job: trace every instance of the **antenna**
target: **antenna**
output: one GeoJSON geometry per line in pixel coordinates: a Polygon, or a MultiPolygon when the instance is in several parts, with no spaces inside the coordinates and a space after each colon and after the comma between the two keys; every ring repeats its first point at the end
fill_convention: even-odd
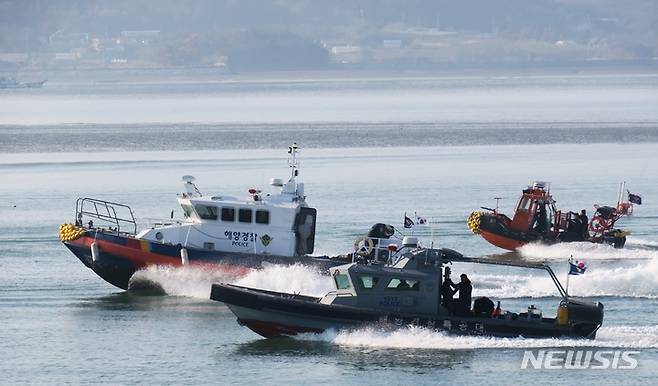
{"type": "Polygon", "coordinates": [[[625,182],[620,182],[619,187],[618,202],[618,206],[622,201],[623,203],[623,192],[625,188],[626,182],[624,181],[625,182]]]}
{"type": "Polygon", "coordinates": [[[503,198],[501,197],[494,197],[494,198],[496,201],[496,206],[494,212],[496,212],[497,214],[499,207],[499,201],[503,198]]]}
{"type": "Polygon", "coordinates": [[[300,150],[299,147],[295,141],[290,147],[289,145],[288,151],[289,157],[288,162],[291,169],[291,180],[293,180],[299,174],[298,171],[298,162],[297,155],[300,150]]]}

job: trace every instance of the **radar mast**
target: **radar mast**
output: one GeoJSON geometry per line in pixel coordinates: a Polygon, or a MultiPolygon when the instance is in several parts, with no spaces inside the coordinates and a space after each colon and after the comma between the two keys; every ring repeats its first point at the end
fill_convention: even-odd
{"type": "Polygon", "coordinates": [[[298,166],[299,168],[299,161],[297,157],[298,152],[300,151],[299,147],[295,141],[288,149],[289,158],[288,159],[289,166],[291,169],[291,174],[290,181],[295,180],[299,173],[298,166]]]}

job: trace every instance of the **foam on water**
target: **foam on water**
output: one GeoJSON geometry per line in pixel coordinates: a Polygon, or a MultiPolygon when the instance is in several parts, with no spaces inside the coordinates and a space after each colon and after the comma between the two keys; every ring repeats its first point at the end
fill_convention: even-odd
{"type": "Polygon", "coordinates": [[[160,286],[167,295],[184,296],[205,299],[209,299],[212,283],[229,283],[249,287],[288,293],[299,293],[312,296],[321,296],[332,290],[332,285],[329,277],[321,275],[317,270],[301,265],[282,266],[278,265],[269,265],[261,269],[251,271],[244,276],[233,273],[197,267],[185,267],[181,268],[160,266],[150,266],[135,273],[130,282],[154,283],[160,286]]]}
{"type": "MultiPolygon", "coordinates": [[[[270,265],[260,269],[251,271],[245,276],[214,270],[192,267],[180,268],[152,266],[137,272],[131,281],[149,281],[157,284],[169,295],[194,297],[208,300],[212,283],[230,283],[243,286],[288,293],[298,293],[311,296],[322,296],[333,289],[331,279],[311,267],[300,265],[285,266],[277,265],[270,265]]],[[[618,266],[610,262],[592,264],[584,275],[571,277],[569,293],[574,296],[588,297],[610,296],[640,298],[658,298],[658,257],[618,266]]],[[[558,296],[558,292],[550,278],[542,272],[538,275],[521,273],[517,271],[501,276],[498,272],[484,273],[474,273],[469,275],[474,284],[474,296],[486,296],[498,299],[506,299],[528,297],[547,297],[558,296]]],[[[558,269],[556,273],[565,285],[563,277],[566,273],[558,269]]]]}
{"type": "MultiPolygon", "coordinates": [[[[612,263],[606,263],[592,264],[584,275],[575,276],[571,277],[569,291],[570,295],[585,297],[612,296],[642,298],[658,298],[658,258],[638,261],[632,264],[616,265],[612,263]]],[[[474,295],[479,296],[485,295],[490,297],[503,298],[535,297],[556,296],[558,291],[547,275],[536,276],[532,275],[507,275],[503,276],[491,274],[474,274],[470,277],[475,284],[474,295]]],[[[556,273],[564,286],[564,277],[566,273],[559,270],[556,273]]],[[[566,271],[566,260],[564,266],[566,271]]]]}
{"type": "Polygon", "coordinates": [[[321,296],[334,289],[331,280],[327,275],[323,275],[318,271],[310,267],[299,265],[286,266],[272,265],[259,270],[255,270],[251,272],[246,276],[236,281],[235,284],[242,286],[257,288],[286,293],[297,293],[312,296],[321,296]]]}
{"type": "Polygon", "coordinates": [[[237,280],[237,275],[221,271],[195,267],[150,266],[146,268],[136,272],[131,279],[131,283],[139,282],[142,283],[154,283],[160,286],[167,295],[184,296],[205,299],[209,299],[211,287],[213,283],[222,283],[231,282],[237,280]]]}
{"type": "Polygon", "coordinates": [[[658,250],[658,242],[632,237],[628,237],[625,247],[628,249],[641,249],[658,250]]]}
{"type": "Polygon", "coordinates": [[[616,249],[609,245],[591,243],[587,242],[561,243],[550,245],[536,243],[526,244],[517,251],[526,259],[543,261],[550,260],[563,260],[567,259],[571,256],[578,259],[585,260],[603,260],[626,259],[645,259],[658,258],[658,243],[640,239],[629,238],[625,248],[621,249],[616,249]]]}
{"type": "Polygon", "coordinates": [[[490,348],[519,348],[568,347],[599,347],[622,348],[658,348],[658,325],[632,327],[628,326],[601,327],[595,340],[575,339],[562,339],[548,338],[544,339],[518,338],[506,338],[453,335],[421,327],[409,326],[390,331],[373,327],[369,327],[353,330],[338,331],[330,330],[320,334],[307,334],[299,335],[296,339],[305,340],[318,340],[349,347],[392,348],[406,349],[411,348],[449,350],[456,350],[490,348]]]}

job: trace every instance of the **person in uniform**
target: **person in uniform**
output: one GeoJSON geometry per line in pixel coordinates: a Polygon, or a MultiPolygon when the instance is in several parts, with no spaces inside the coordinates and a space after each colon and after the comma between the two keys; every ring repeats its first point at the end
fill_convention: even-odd
{"type": "Polygon", "coordinates": [[[459,315],[468,315],[471,313],[472,287],[471,283],[466,274],[462,273],[460,276],[460,282],[455,285],[455,290],[459,292],[459,297],[458,297],[456,310],[459,315]]]}

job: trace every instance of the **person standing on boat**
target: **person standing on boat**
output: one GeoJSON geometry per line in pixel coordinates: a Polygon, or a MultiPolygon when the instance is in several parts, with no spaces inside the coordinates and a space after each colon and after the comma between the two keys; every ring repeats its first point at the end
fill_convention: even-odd
{"type": "Polygon", "coordinates": [[[455,285],[450,278],[451,270],[449,266],[444,269],[444,275],[440,290],[441,294],[441,303],[450,313],[454,313],[455,309],[455,303],[453,297],[456,292],[455,285]]]}
{"type": "Polygon", "coordinates": [[[581,224],[582,240],[586,240],[589,238],[588,227],[589,220],[585,209],[583,209],[580,214],[579,217],[581,224]]]}
{"type": "Polygon", "coordinates": [[[545,205],[539,205],[539,206],[535,215],[535,224],[534,230],[540,234],[544,234],[548,231],[550,227],[550,223],[548,217],[545,205]]]}
{"type": "Polygon", "coordinates": [[[471,298],[472,291],[472,287],[471,283],[466,274],[461,274],[459,283],[455,285],[455,289],[459,292],[459,295],[457,305],[457,309],[458,315],[470,315],[471,304],[472,296],[471,298]]]}

